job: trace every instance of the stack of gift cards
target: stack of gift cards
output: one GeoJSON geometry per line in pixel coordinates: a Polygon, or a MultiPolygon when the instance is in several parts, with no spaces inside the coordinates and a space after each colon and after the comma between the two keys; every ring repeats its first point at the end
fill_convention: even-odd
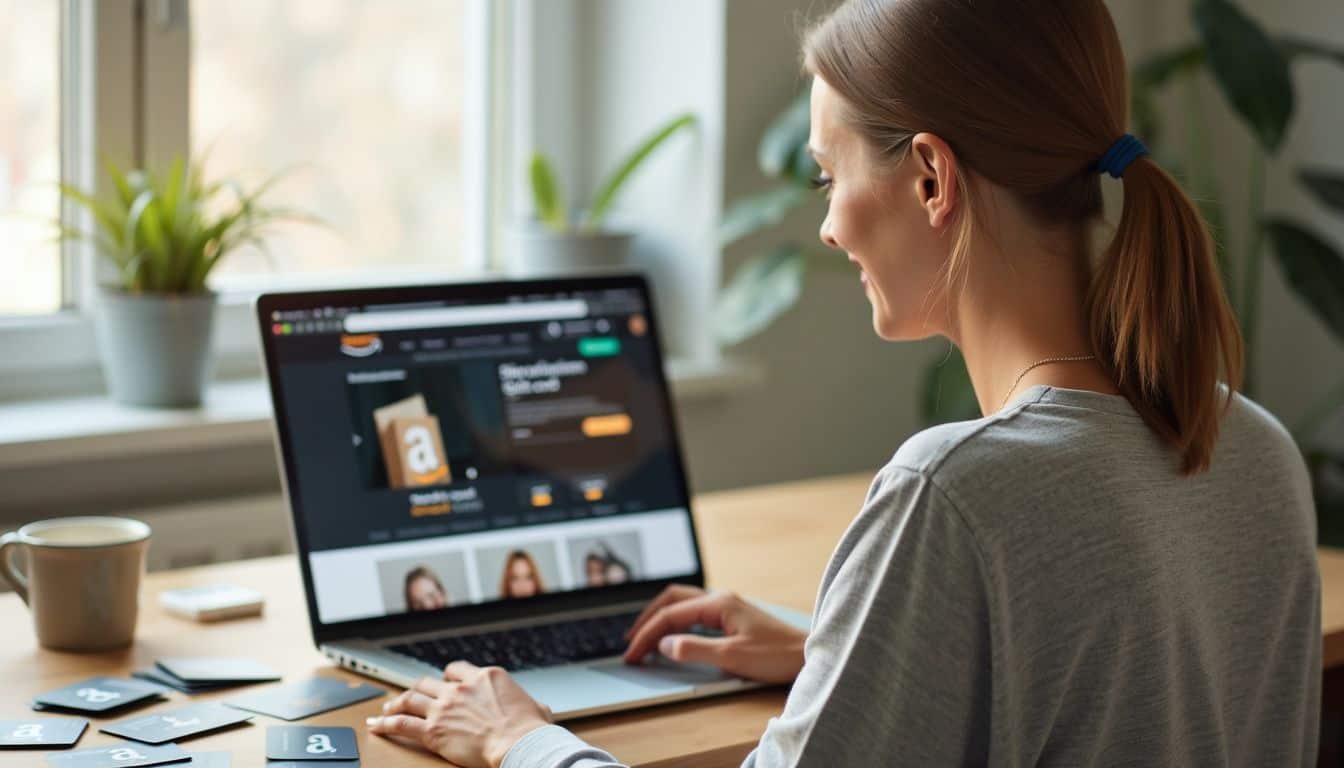
{"type": "Polygon", "coordinates": [[[354,730],[348,727],[325,727],[278,726],[268,728],[266,743],[267,768],[317,768],[356,767],[360,765],[357,743],[354,730]]]}
{"type": "Polygon", "coordinates": [[[105,677],[95,677],[41,694],[34,698],[32,706],[34,710],[110,716],[124,711],[136,705],[164,700],[163,687],[136,680],[127,680],[105,677]]]}
{"type": "Polygon", "coordinates": [[[242,658],[187,658],[176,657],[159,659],[154,666],[138,670],[132,673],[135,677],[150,681],[189,694],[205,692],[244,685],[280,680],[281,676],[269,667],[254,660],[242,658]]]}

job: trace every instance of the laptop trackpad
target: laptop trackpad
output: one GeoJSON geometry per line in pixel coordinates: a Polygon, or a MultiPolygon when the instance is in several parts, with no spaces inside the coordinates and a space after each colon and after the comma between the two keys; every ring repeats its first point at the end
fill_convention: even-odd
{"type": "Polygon", "coordinates": [[[588,665],[589,669],[632,683],[655,689],[670,689],[688,686],[696,687],[736,678],[711,665],[677,663],[657,654],[651,654],[642,665],[629,665],[619,658],[605,660],[588,665]]]}

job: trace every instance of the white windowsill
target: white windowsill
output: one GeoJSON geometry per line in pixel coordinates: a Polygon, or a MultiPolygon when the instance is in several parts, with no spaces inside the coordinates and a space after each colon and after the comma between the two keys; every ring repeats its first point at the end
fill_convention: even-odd
{"type": "MultiPolygon", "coordinates": [[[[0,470],[100,458],[185,452],[245,444],[269,443],[271,439],[271,402],[266,382],[259,378],[212,383],[202,407],[182,410],[138,408],[118,404],[103,396],[93,396],[0,403],[0,470]]],[[[680,403],[718,397],[758,385],[764,376],[756,363],[728,358],[711,363],[669,360],[667,372],[674,399],[680,403]]]]}

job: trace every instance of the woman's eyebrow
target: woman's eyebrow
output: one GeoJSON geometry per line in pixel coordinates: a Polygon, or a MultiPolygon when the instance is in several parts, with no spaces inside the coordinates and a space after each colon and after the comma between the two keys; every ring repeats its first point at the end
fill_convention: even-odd
{"type": "Polygon", "coordinates": [[[807,151],[811,154],[814,159],[824,159],[826,155],[825,151],[808,143],[806,147],[807,151]]]}

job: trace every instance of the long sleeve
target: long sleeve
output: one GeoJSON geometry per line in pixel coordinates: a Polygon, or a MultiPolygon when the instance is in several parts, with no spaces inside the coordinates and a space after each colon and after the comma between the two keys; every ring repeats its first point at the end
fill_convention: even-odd
{"type": "Polygon", "coordinates": [[[986,764],[990,705],[990,647],[987,602],[979,551],[963,520],[930,479],[917,472],[889,464],[877,480],[864,509],[844,537],[824,577],[812,631],[805,649],[805,664],[789,695],[784,712],[770,721],[757,749],[745,760],[748,767],[863,765],[869,764],[942,765],[986,764]]]}
{"type": "MultiPolygon", "coordinates": [[[[864,508],[842,540],[824,577],[800,676],[792,688],[783,713],[770,721],[759,745],[743,764],[749,768],[883,764],[934,765],[983,764],[986,760],[989,708],[989,640],[979,552],[959,516],[933,484],[919,473],[889,465],[877,479],[864,508]]],[[[618,768],[622,764],[556,725],[530,732],[508,754],[503,768],[618,768]]]]}
{"type": "Polygon", "coordinates": [[[523,736],[505,755],[501,768],[627,768],[607,753],[588,744],[569,731],[558,725],[548,725],[537,728],[523,736]]]}

